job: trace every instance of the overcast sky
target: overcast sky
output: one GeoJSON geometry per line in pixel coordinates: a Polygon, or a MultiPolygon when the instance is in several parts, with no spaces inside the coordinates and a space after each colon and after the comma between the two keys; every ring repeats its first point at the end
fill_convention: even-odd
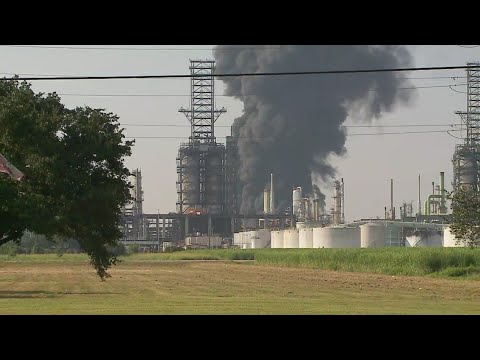
{"type": "MultiPolygon", "coordinates": [[[[390,178],[394,179],[394,200],[397,211],[403,201],[414,201],[415,211],[418,197],[418,173],[422,179],[422,202],[431,191],[431,181],[438,183],[439,171],[444,171],[447,190],[451,190],[452,174],[452,157],[457,140],[445,132],[417,134],[390,135],[381,133],[417,131],[434,131],[447,130],[449,124],[459,124],[459,118],[453,112],[466,109],[465,85],[454,86],[458,93],[447,87],[418,88],[416,100],[409,105],[399,108],[374,123],[383,127],[349,129],[349,134],[372,133],[379,134],[372,136],[352,136],[347,138],[345,157],[332,159],[338,171],[338,178],[343,177],[345,184],[345,216],[348,221],[372,217],[383,217],[384,209],[390,203],[390,178]],[[391,127],[406,124],[447,126],[403,127],[391,127]]],[[[176,211],[176,159],[179,143],[188,141],[190,129],[187,120],[178,110],[182,106],[189,107],[189,79],[149,79],[145,80],[117,80],[33,81],[33,89],[37,92],[57,92],[67,107],[86,106],[105,109],[118,115],[122,124],[179,125],[175,127],[146,127],[126,125],[126,136],[155,136],[184,137],[171,139],[137,139],[132,156],[125,161],[130,169],[138,168],[142,169],[144,194],[144,211],[151,213],[176,211]],[[165,96],[97,96],[93,95],[169,95],[165,96]]],[[[21,75],[141,75],[188,74],[189,59],[213,59],[212,51],[213,45],[114,45],[77,45],[58,49],[51,48],[0,46],[0,76],[21,75]],[[89,50],[84,47],[116,48],[89,50]],[[152,48],[161,50],[138,50],[152,48]]],[[[414,58],[414,66],[454,66],[480,60],[480,47],[468,48],[455,45],[433,46],[416,45],[408,47],[414,58]]],[[[229,124],[242,113],[243,103],[222,95],[224,87],[221,80],[216,80],[216,105],[228,109],[217,121],[216,136],[223,137],[230,134],[229,124]]],[[[416,87],[465,84],[465,70],[449,71],[420,71],[410,74],[409,77],[451,77],[442,79],[421,79],[411,80],[416,87]]],[[[331,184],[325,184],[321,189],[327,196],[327,208],[332,206],[331,184]]],[[[356,124],[352,118],[344,124],[356,124]]]]}

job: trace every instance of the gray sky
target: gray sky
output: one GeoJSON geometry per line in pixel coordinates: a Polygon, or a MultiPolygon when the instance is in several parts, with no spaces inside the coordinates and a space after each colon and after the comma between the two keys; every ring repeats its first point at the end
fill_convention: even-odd
{"type": "MultiPolygon", "coordinates": [[[[190,130],[186,118],[177,110],[182,106],[189,107],[189,79],[149,79],[145,80],[111,80],[33,81],[33,89],[37,92],[57,92],[67,107],[86,106],[102,108],[119,116],[121,124],[175,124],[179,127],[148,127],[126,126],[126,136],[179,136],[185,139],[137,139],[132,156],[126,160],[127,167],[142,169],[145,198],[143,211],[152,213],[176,211],[176,157],[179,144],[188,140],[190,130]],[[87,94],[162,94],[171,96],[100,97],[87,94]]],[[[445,133],[354,136],[347,138],[347,154],[342,158],[334,158],[333,162],[345,183],[345,215],[348,221],[369,217],[383,216],[385,206],[390,206],[390,178],[394,179],[395,192],[394,197],[397,214],[403,201],[413,201],[416,210],[418,174],[422,177],[422,202],[431,191],[431,181],[438,183],[439,171],[444,171],[447,190],[451,190],[452,172],[452,157],[457,140],[445,133]]],[[[0,46],[0,77],[16,74],[55,75],[139,75],[188,74],[189,59],[212,59],[212,45],[114,45],[76,45],[68,47],[103,47],[149,49],[165,49],[161,51],[146,50],[62,49],[0,46]]],[[[349,134],[411,131],[446,130],[446,127],[388,127],[401,124],[459,124],[459,118],[453,112],[466,109],[466,95],[452,91],[447,87],[417,89],[417,98],[407,107],[400,107],[373,124],[385,127],[349,129],[349,134]]],[[[417,67],[465,65],[467,61],[480,61],[480,48],[465,48],[454,45],[432,46],[416,45],[409,47],[417,67]]],[[[216,100],[217,107],[225,107],[228,111],[217,120],[216,136],[221,137],[230,134],[229,124],[242,113],[243,103],[228,97],[218,96],[216,100]]],[[[419,79],[410,81],[416,86],[463,84],[465,79],[419,79]]],[[[452,71],[420,71],[412,73],[408,77],[465,76],[465,70],[452,71]]],[[[321,189],[327,196],[327,208],[332,205],[332,184],[324,184],[321,189]]],[[[224,87],[221,80],[216,80],[216,94],[221,95],[224,87]]],[[[456,86],[457,91],[465,91],[466,86],[456,86]]],[[[349,118],[345,124],[360,124],[349,118]]]]}

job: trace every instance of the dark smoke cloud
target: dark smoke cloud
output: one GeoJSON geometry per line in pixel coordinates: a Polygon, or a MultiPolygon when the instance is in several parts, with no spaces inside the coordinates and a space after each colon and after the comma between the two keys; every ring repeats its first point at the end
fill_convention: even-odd
{"type": "MultiPolygon", "coordinates": [[[[327,179],[335,175],[335,170],[327,160],[330,155],[344,155],[346,134],[341,126],[348,116],[368,121],[380,118],[383,113],[391,111],[396,103],[408,101],[412,91],[399,91],[399,87],[410,85],[403,78],[405,73],[391,73],[384,73],[244,77],[222,78],[226,85],[226,94],[240,99],[244,104],[244,114],[233,122],[232,132],[237,138],[240,160],[240,177],[243,187],[241,206],[242,214],[262,209],[262,192],[269,179],[270,173],[274,172],[277,210],[281,210],[291,205],[292,190],[293,186],[302,186],[304,193],[312,193],[312,176],[327,179]]],[[[214,51],[217,73],[272,72],[322,70],[341,70],[407,67],[412,65],[412,59],[407,49],[402,46],[286,46],[274,50],[254,47],[217,46],[214,51]]],[[[324,204],[325,196],[319,191],[324,204]]]]}

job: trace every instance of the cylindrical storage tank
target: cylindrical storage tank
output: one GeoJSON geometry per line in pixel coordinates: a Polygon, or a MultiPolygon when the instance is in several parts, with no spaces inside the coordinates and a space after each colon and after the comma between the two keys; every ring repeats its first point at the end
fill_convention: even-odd
{"type": "Polygon", "coordinates": [[[443,240],[441,231],[436,230],[432,229],[417,229],[406,236],[405,247],[442,247],[443,240]]]}
{"type": "Polygon", "coordinates": [[[298,215],[298,212],[299,210],[302,197],[302,188],[300,187],[298,187],[293,190],[293,204],[292,208],[293,212],[294,215],[298,215]]]}
{"type": "Polygon", "coordinates": [[[237,246],[241,244],[241,233],[234,233],[233,241],[233,245],[236,246],[237,246]]]}
{"type": "Polygon", "coordinates": [[[299,230],[295,229],[291,229],[289,230],[285,230],[284,233],[284,248],[299,248],[299,230]]]}
{"type": "Polygon", "coordinates": [[[284,231],[272,231],[271,234],[271,248],[284,248],[284,231]]]}
{"type": "Polygon", "coordinates": [[[323,233],[321,230],[324,228],[319,227],[317,228],[313,228],[312,231],[312,247],[315,248],[320,248],[321,241],[320,239],[323,233]]]}
{"type": "Polygon", "coordinates": [[[360,248],[361,244],[361,235],[359,227],[325,227],[323,228],[318,228],[314,229],[313,236],[313,243],[314,247],[323,248],[360,248]]]}
{"type": "Polygon", "coordinates": [[[251,246],[253,249],[264,248],[270,248],[271,246],[271,232],[267,230],[259,230],[257,231],[253,231],[253,233],[251,241],[251,246]]]}
{"type": "Polygon", "coordinates": [[[299,248],[312,248],[313,246],[313,228],[303,228],[299,229],[299,248]]]}
{"type": "Polygon", "coordinates": [[[360,226],[361,238],[361,248],[368,248],[385,247],[385,225],[378,223],[368,223],[360,226]]]}
{"type": "Polygon", "coordinates": [[[467,246],[466,242],[464,241],[460,241],[457,245],[457,239],[453,233],[451,232],[451,228],[449,227],[444,227],[443,230],[443,247],[463,247],[467,246]]]}

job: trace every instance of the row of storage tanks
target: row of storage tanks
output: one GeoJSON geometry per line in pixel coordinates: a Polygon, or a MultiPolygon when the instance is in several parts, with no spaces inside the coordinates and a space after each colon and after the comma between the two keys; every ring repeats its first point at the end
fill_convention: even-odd
{"type": "Polygon", "coordinates": [[[308,228],[281,230],[272,231],[268,230],[260,230],[236,233],[234,235],[234,244],[245,249],[254,248],[369,248],[391,246],[422,247],[448,247],[463,246],[457,242],[449,227],[432,224],[419,224],[414,227],[407,225],[393,224],[374,222],[357,226],[343,226],[308,228]],[[395,238],[402,237],[404,241],[392,241],[392,233],[395,238]]]}

